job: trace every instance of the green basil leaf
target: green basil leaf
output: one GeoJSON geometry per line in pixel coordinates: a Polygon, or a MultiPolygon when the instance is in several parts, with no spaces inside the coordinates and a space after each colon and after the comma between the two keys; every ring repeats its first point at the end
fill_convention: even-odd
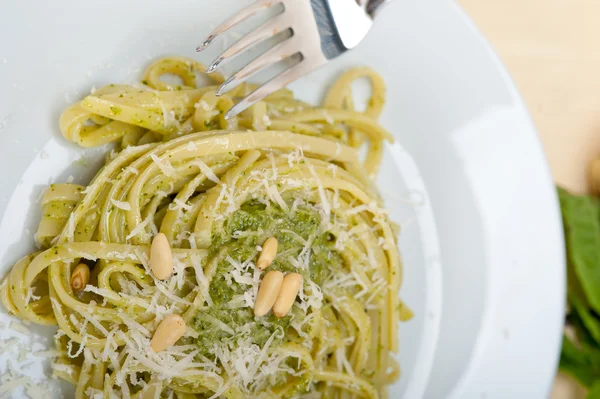
{"type": "Polygon", "coordinates": [[[600,380],[600,370],[590,367],[590,359],[589,355],[577,348],[574,343],[570,341],[567,337],[563,337],[563,343],[561,352],[561,356],[559,364],[559,369],[564,373],[569,375],[581,383],[584,387],[588,388],[592,386],[596,380],[600,380]]]}
{"type": "Polygon", "coordinates": [[[594,383],[592,387],[590,389],[587,394],[586,399],[600,399],[600,381],[594,383]]]}
{"type": "Polygon", "coordinates": [[[598,200],[592,197],[572,195],[563,189],[558,189],[564,225],[568,259],[574,270],[588,302],[595,311],[600,313],[600,216],[598,200]]]}
{"type": "MultiPolygon", "coordinates": [[[[596,345],[600,345],[600,319],[590,311],[584,300],[580,298],[574,293],[570,291],[568,293],[568,300],[572,308],[572,311],[578,315],[582,323],[582,326],[592,339],[596,345]]],[[[580,327],[577,331],[581,330],[580,327]]]]}

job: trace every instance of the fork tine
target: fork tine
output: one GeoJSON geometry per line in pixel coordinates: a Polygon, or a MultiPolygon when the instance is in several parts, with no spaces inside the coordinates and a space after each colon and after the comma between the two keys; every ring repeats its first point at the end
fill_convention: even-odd
{"type": "Polygon", "coordinates": [[[232,107],[225,115],[225,119],[230,119],[234,117],[244,110],[260,101],[269,95],[294,81],[303,75],[308,74],[322,65],[326,60],[316,62],[303,59],[301,61],[282,72],[260,87],[255,90],[232,107]]]}
{"type": "Polygon", "coordinates": [[[215,94],[218,96],[223,94],[245,81],[253,75],[265,68],[290,57],[298,52],[296,41],[293,37],[291,37],[277,44],[262,54],[251,61],[241,69],[234,74],[221,85],[215,94]],[[235,82],[235,86],[231,84],[235,82]]]}
{"type": "Polygon", "coordinates": [[[207,69],[207,73],[212,73],[220,66],[223,61],[228,60],[236,56],[243,51],[269,38],[274,36],[283,31],[290,28],[289,27],[286,20],[283,15],[279,15],[262,25],[243,37],[221,54],[207,69]]]}
{"type": "Polygon", "coordinates": [[[203,43],[196,47],[196,51],[199,52],[203,50],[211,44],[214,39],[234,26],[261,11],[270,8],[275,5],[279,4],[284,0],[258,0],[227,20],[211,32],[203,42],[203,43]]]}

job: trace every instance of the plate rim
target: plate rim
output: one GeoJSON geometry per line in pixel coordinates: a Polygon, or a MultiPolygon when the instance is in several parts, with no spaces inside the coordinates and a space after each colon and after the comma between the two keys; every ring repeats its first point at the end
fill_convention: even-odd
{"type": "MultiPolygon", "coordinates": [[[[498,53],[463,7],[457,2],[450,0],[443,0],[451,9],[486,49],[489,57],[510,93],[513,105],[517,109],[526,124],[522,125],[535,137],[536,146],[543,159],[544,178],[546,185],[555,186],[550,167],[539,133],[523,97],[509,71],[498,53]]],[[[554,315],[555,321],[553,330],[556,334],[550,355],[554,360],[551,364],[547,364],[546,368],[553,376],[558,368],[564,323],[564,314],[566,307],[566,265],[565,256],[566,250],[562,232],[563,226],[560,210],[558,196],[555,190],[548,198],[548,205],[554,209],[553,215],[545,222],[552,224],[549,235],[553,235],[554,239],[547,240],[559,245],[554,248],[556,254],[554,267],[548,269],[550,273],[555,274],[558,296],[565,299],[558,314],[554,315]]],[[[465,370],[447,397],[451,399],[455,399],[475,397],[475,388],[484,388],[490,383],[482,371],[482,363],[489,351],[486,347],[486,342],[489,338],[489,331],[484,331],[474,344],[475,350],[465,370]]],[[[547,394],[551,391],[553,378],[549,378],[544,384],[547,394]]],[[[488,320],[494,316],[488,307],[483,321],[488,320]]],[[[482,330],[486,329],[482,322],[482,330]]]]}

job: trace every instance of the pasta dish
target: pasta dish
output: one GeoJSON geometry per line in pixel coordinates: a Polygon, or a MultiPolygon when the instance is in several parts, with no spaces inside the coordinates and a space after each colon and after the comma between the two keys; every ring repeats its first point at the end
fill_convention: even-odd
{"type": "Polygon", "coordinates": [[[376,120],[384,104],[385,88],[381,77],[369,68],[354,68],[343,74],[326,95],[322,107],[314,107],[294,98],[288,89],[277,92],[229,121],[223,117],[235,102],[256,87],[245,82],[224,96],[214,95],[222,76],[207,75],[214,83],[197,88],[197,79],[206,67],[187,58],[170,57],[157,60],[146,69],[141,84],[105,86],[68,108],[59,119],[63,137],[85,148],[111,144],[104,164],[89,185],[53,184],[46,189],[41,200],[42,216],[35,238],[40,250],[19,260],[2,282],[0,297],[10,313],[34,323],[59,327],[54,338],[58,356],[52,361],[53,374],[75,385],[76,398],[386,398],[386,387],[399,378],[397,329],[399,320],[408,320],[412,315],[398,298],[402,272],[397,244],[398,226],[391,222],[372,181],[380,163],[384,142],[393,138],[376,120]],[[364,112],[355,111],[350,85],[358,78],[369,78],[373,93],[364,112]],[[179,84],[167,84],[166,75],[179,84]]]}

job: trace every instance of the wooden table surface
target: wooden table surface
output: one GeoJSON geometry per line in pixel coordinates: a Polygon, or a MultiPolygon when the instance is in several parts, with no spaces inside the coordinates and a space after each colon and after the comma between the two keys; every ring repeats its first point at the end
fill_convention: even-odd
{"type": "MultiPolygon", "coordinates": [[[[593,158],[600,158],[600,0],[458,0],[499,54],[519,88],[529,108],[539,132],[556,182],[561,185],[578,192],[587,192],[587,165],[593,158]]],[[[557,399],[584,398],[584,392],[564,376],[558,376],[552,397],[557,399]]]]}

